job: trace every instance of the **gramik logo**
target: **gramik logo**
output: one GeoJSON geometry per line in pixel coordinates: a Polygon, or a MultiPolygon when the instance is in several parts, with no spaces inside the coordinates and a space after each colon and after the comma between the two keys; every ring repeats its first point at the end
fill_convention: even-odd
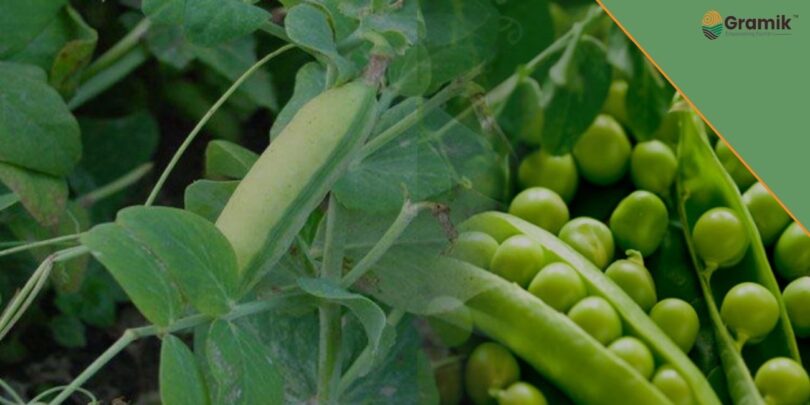
{"type": "Polygon", "coordinates": [[[769,36],[778,35],[790,35],[792,29],[791,24],[793,19],[798,18],[795,14],[790,17],[784,14],[779,14],[773,17],[739,17],[731,15],[724,18],[717,10],[709,10],[704,15],[702,19],[702,32],[704,36],[710,40],[714,40],[721,36],[724,31],[729,35],[769,36]]]}
{"type": "Polygon", "coordinates": [[[710,10],[704,14],[702,21],[702,32],[708,39],[713,40],[718,38],[722,34],[723,30],[722,18],[720,14],[715,10],[710,10]]]}

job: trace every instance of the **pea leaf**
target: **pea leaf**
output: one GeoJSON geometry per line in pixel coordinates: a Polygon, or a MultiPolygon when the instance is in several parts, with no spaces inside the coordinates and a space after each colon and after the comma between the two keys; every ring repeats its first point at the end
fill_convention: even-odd
{"type": "Polygon", "coordinates": [[[135,238],[143,243],[155,257],[156,261],[160,262],[191,304],[202,313],[214,316],[218,316],[228,312],[236,299],[237,283],[236,257],[228,241],[212,223],[197,215],[179,209],[163,207],[130,207],[119,212],[116,222],[135,238]]]}
{"type": "Polygon", "coordinates": [[[403,96],[420,96],[426,93],[431,82],[431,61],[427,49],[422,45],[418,45],[408,48],[404,55],[393,60],[387,71],[387,76],[390,89],[403,96]]]}
{"type": "Polygon", "coordinates": [[[67,0],[39,0],[21,1],[5,0],[0,5],[0,26],[4,27],[0,34],[0,59],[5,59],[22,49],[43,31],[48,26],[59,11],[67,2],[67,0]]]}
{"type": "Polygon", "coordinates": [[[182,298],[175,283],[171,278],[164,263],[156,259],[155,255],[145,243],[139,240],[123,226],[115,223],[97,225],[81,237],[81,242],[90,249],[92,253],[109,271],[137,308],[150,322],[160,326],[166,326],[181,316],[183,309],[182,298]]]}
{"type": "Polygon", "coordinates": [[[523,1],[518,0],[495,2],[500,14],[500,26],[497,42],[497,56],[493,59],[490,72],[487,77],[492,85],[497,84],[504,80],[513,73],[517,67],[526,63],[550,44],[554,36],[548,1],[544,0],[523,1]]]}
{"type": "Polygon", "coordinates": [[[54,301],[55,305],[62,313],[73,316],[90,325],[100,328],[110,328],[116,321],[116,307],[119,302],[128,301],[127,295],[109,274],[95,260],[88,264],[88,273],[77,292],[58,292],[54,301]]]}
{"type": "Polygon", "coordinates": [[[207,387],[195,356],[187,346],[178,338],[170,334],[163,338],[161,346],[159,378],[160,382],[160,396],[162,404],[171,405],[205,405],[210,404],[207,387]]]}
{"type": "Polygon", "coordinates": [[[353,64],[338,53],[333,33],[326,14],[320,9],[310,4],[302,3],[289,10],[285,20],[285,26],[287,34],[293,42],[304,48],[320,54],[337,69],[337,83],[345,82],[352,76],[355,70],[353,64]]]}
{"type": "MultiPolygon", "coordinates": [[[[192,46],[191,51],[199,60],[230,81],[235,81],[257,61],[256,52],[256,40],[251,36],[246,36],[220,44],[215,47],[192,46]]],[[[275,90],[268,71],[260,69],[252,74],[239,89],[238,92],[245,95],[256,104],[275,111],[279,108],[275,90]]]]}
{"type": "Polygon", "coordinates": [[[339,304],[348,308],[362,324],[366,332],[368,343],[375,357],[387,351],[393,339],[390,335],[393,331],[386,329],[386,315],[378,305],[363,295],[352,293],[329,280],[309,278],[300,278],[297,283],[305,292],[318,298],[339,304]]]}
{"type": "MultiPolygon", "coordinates": [[[[462,182],[468,164],[480,156],[494,157],[493,152],[479,134],[455,120],[445,112],[437,110],[371,155],[351,166],[344,177],[338,182],[333,190],[340,202],[350,208],[376,212],[398,209],[402,204],[405,190],[412,200],[419,201],[444,193],[462,182]]],[[[422,99],[408,99],[389,110],[381,118],[376,131],[378,135],[407,115],[421,108],[422,99]]]]}
{"type": "MultiPolygon", "coordinates": [[[[410,318],[406,317],[395,328],[396,340],[385,356],[376,360],[367,375],[348,386],[336,402],[350,404],[371,404],[381,402],[396,404],[425,404],[438,403],[437,394],[431,368],[421,348],[421,338],[410,318]]],[[[318,347],[318,315],[313,311],[302,316],[279,313],[261,314],[242,321],[245,326],[256,330],[274,362],[278,365],[284,380],[285,395],[284,403],[307,403],[317,396],[317,372],[318,352],[312,348],[318,347]]],[[[358,355],[367,345],[367,335],[361,323],[353,317],[347,317],[344,321],[341,355],[346,366],[356,361],[358,355]]]]}
{"type": "Polygon", "coordinates": [[[239,179],[244,177],[258,158],[256,153],[237,144],[221,140],[215,140],[208,143],[205,153],[205,172],[207,177],[221,177],[239,179]]]}
{"type": "Polygon", "coordinates": [[[291,99],[284,106],[276,118],[270,131],[270,135],[271,139],[278,135],[286,126],[300,108],[310,100],[324,91],[326,86],[326,73],[324,68],[319,64],[314,62],[310,62],[301,67],[296,74],[295,81],[295,85],[291,99]]]}
{"type": "Polygon", "coordinates": [[[65,208],[67,202],[68,192],[67,184],[63,179],[21,168],[13,165],[0,162],[0,181],[13,190],[23,206],[40,224],[48,226],[56,224],[65,208]]]}
{"type": "Polygon", "coordinates": [[[185,209],[198,215],[214,223],[217,219],[238,185],[240,181],[225,181],[197,180],[186,188],[184,197],[185,209]]]}
{"type": "Polygon", "coordinates": [[[258,339],[253,331],[234,323],[218,320],[212,323],[208,333],[206,347],[207,361],[217,388],[213,394],[213,402],[218,404],[249,405],[262,403],[279,404],[283,402],[283,381],[278,366],[268,353],[268,348],[258,339]]]}
{"type": "Polygon", "coordinates": [[[630,57],[633,64],[633,74],[628,83],[628,88],[625,103],[627,110],[628,125],[637,141],[650,140],[661,124],[670,107],[674,90],[663,78],[658,72],[635,47],[630,47],[630,57]]]}
{"type": "Polygon", "coordinates": [[[7,193],[0,195],[0,212],[10,207],[19,202],[19,197],[12,192],[7,193]]]}
{"type": "Polygon", "coordinates": [[[76,10],[69,6],[61,9],[58,13],[42,31],[22,48],[9,57],[8,60],[17,62],[34,64],[49,72],[49,83],[67,98],[72,95],[79,82],[81,72],[90,61],[97,42],[98,36],[95,30],[86,24],[76,10]]]}
{"type": "Polygon", "coordinates": [[[45,74],[41,69],[35,67],[5,62],[0,62],[0,162],[8,163],[54,176],[63,176],[69,173],[81,156],[81,147],[78,124],[57,92],[47,84],[45,74]]]}
{"type": "Polygon", "coordinates": [[[430,91],[436,90],[443,84],[488,61],[494,56],[499,24],[497,11],[488,0],[434,0],[421,3],[426,29],[425,45],[430,55],[432,69],[430,91]]]}
{"type": "Polygon", "coordinates": [[[86,346],[86,329],[84,325],[78,318],[71,316],[62,314],[53,318],[48,322],[48,326],[51,331],[51,335],[57,343],[66,348],[80,348],[86,346]]]}
{"type": "Polygon", "coordinates": [[[542,81],[542,104],[545,118],[542,133],[541,146],[551,153],[557,155],[569,153],[573,146],[582,134],[591,124],[601,109],[609,89],[611,77],[611,68],[606,59],[606,53],[600,42],[585,36],[576,46],[570,65],[563,67],[556,64],[562,51],[533,73],[533,77],[542,81]],[[572,75],[563,85],[559,85],[549,78],[548,72],[554,64],[561,70],[571,71],[572,75]]]}
{"type": "Polygon", "coordinates": [[[142,7],[145,14],[158,24],[177,25],[181,26],[187,38],[192,42],[202,46],[211,46],[250,34],[269,18],[269,13],[261,8],[239,0],[197,0],[192,3],[185,0],[143,0],[142,7]]]}

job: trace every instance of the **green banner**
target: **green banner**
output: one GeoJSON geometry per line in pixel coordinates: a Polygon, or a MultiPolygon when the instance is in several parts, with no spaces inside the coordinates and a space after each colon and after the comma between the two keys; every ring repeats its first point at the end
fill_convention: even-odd
{"type": "Polygon", "coordinates": [[[748,0],[732,2],[704,1],[686,1],[678,2],[602,0],[601,4],[693,104],[721,136],[726,139],[755,173],[776,195],[802,224],[810,226],[810,101],[810,1],[760,1],[748,0]]]}

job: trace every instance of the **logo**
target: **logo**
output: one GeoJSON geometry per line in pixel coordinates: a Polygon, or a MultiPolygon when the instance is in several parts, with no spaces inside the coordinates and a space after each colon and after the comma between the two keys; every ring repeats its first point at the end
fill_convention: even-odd
{"type": "Polygon", "coordinates": [[[774,16],[745,16],[743,17],[731,15],[724,17],[716,10],[709,10],[704,15],[701,22],[702,33],[708,40],[714,40],[718,38],[725,32],[725,36],[780,36],[791,35],[792,31],[791,21],[798,18],[798,14],[778,14],[774,16]]]}
{"type": "Polygon", "coordinates": [[[720,14],[715,10],[710,10],[704,14],[702,21],[702,31],[704,35],[710,40],[717,39],[721,35],[723,31],[723,27],[722,18],[720,14]]]}

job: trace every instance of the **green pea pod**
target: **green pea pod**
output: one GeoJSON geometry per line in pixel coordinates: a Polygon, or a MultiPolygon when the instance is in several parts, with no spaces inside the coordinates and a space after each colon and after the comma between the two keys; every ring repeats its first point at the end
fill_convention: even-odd
{"type": "Polygon", "coordinates": [[[713,152],[706,135],[704,126],[693,112],[681,112],[681,130],[679,153],[679,168],[677,180],[679,214],[710,317],[714,325],[717,344],[725,372],[730,395],[735,403],[764,403],[752,379],[752,370],[757,370],[762,363],[774,357],[785,356],[800,361],[798,348],[776,280],[771,269],[765,249],[755,226],[753,219],[743,203],[738,188],[713,152]],[[753,282],[763,286],[778,299],[780,313],[777,325],[761,342],[747,345],[741,352],[735,339],[724,324],[717,304],[733,286],[743,282],[753,282]],[[691,231],[698,220],[705,212],[717,207],[726,207],[734,212],[743,224],[745,235],[750,242],[741,260],[732,266],[714,271],[699,256],[691,231]]]}
{"type": "Polygon", "coordinates": [[[216,225],[231,243],[237,256],[240,274],[245,288],[249,288],[261,279],[287,250],[293,239],[303,227],[309,215],[321,202],[331,188],[344,172],[371,131],[376,115],[376,93],[374,87],[362,81],[357,81],[324,92],[304,105],[258,159],[236,189],[217,220],[216,225]]]}
{"type": "MultiPolygon", "coordinates": [[[[578,403],[669,403],[654,386],[586,333],[566,317],[519,287],[492,275],[494,287],[467,302],[472,310],[475,325],[485,333],[505,344],[569,394],[578,403]],[[594,376],[586,385],[582,381],[582,369],[594,376]],[[553,350],[537,350],[548,346],[553,350]]],[[[688,383],[697,404],[720,404],[719,400],[704,376],[681,349],[665,335],[631,298],[590,262],[551,233],[511,215],[497,212],[487,212],[473,216],[459,227],[463,230],[474,230],[507,234],[522,234],[539,242],[556,261],[567,263],[581,275],[591,293],[607,300],[617,311],[630,334],[642,340],[651,350],[656,358],[676,369],[688,383]]]]}

